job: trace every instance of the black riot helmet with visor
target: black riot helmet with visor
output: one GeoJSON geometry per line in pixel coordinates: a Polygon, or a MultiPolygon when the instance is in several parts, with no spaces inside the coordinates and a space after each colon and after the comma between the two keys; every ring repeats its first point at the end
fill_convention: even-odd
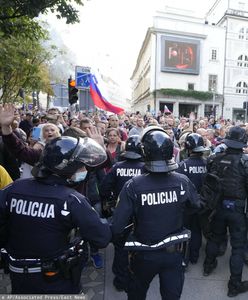
{"type": "Polygon", "coordinates": [[[185,141],[185,149],[190,150],[194,153],[198,153],[204,152],[209,150],[210,149],[204,146],[204,142],[203,138],[200,134],[194,133],[189,133],[186,138],[185,141]]]}
{"type": "Polygon", "coordinates": [[[144,131],[141,140],[146,169],[151,172],[169,172],[174,170],[178,168],[178,166],[173,157],[173,153],[174,145],[170,138],[167,134],[161,127],[155,126],[148,126],[144,131]]]}
{"type": "Polygon", "coordinates": [[[90,168],[98,166],[105,162],[107,158],[106,151],[96,142],[92,139],[87,137],[83,138],[76,138],[63,136],[54,139],[45,146],[41,160],[41,163],[44,168],[61,177],[70,178],[76,171],[84,166],[90,168]]]}
{"type": "Polygon", "coordinates": [[[140,159],[142,156],[141,143],[141,139],[139,135],[131,135],[126,141],[125,148],[125,152],[120,156],[129,159],[140,159]]]}
{"type": "Polygon", "coordinates": [[[247,142],[248,138],[247,137],[246,131],[245,129],[240,127],[241,126],[234,126],[230,128],[225,138],[224,140],[223,138],[224,145],[225,143],[227,147],[235,149],[241,149],[245,147],[247,147],[247,142]]]}

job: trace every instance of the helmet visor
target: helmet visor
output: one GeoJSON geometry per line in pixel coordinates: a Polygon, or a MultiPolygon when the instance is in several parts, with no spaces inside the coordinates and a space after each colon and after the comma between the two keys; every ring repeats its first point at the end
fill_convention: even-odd
{"type": "Polygon", "coordinates": [[[107,159],[107,155],[105,150],[97,142],[90,138],[86,137],[84,138],[79,138],[79,141],[70,159],[70,161],[76,161],[74,160],[81,162],[87,166],[90,167],[95,167],[100,165],[104,163],[107,159]]]}

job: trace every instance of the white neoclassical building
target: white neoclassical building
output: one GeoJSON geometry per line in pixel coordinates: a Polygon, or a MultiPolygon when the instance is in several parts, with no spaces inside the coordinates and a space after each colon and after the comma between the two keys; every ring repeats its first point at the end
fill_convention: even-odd
{"type": "Polygon", "coordinates": [[[245,120],[245,112],[243,102],[247,100],[248,80],[248,0],[217,0],[213,6],[204,18],[199,18],[192,12],[169,7],[157,12],[153,19],[153,26],[148,29],[142,46],[140,50],[135,68],[131,77],[132,85],[132,102],[133,110],[144,112],[149,111],[153,112],[164,111],[165,104],[176,116],[187,116],[192,111],[199,117],[213,115],[217,117],[221,116],[235,120],[245,120]]]}

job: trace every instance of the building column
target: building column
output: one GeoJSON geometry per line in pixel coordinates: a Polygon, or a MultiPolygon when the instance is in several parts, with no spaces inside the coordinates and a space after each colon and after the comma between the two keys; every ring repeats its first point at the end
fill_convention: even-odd
{"type": "Polygon", "coordinates": [[[173,104],[173,115],[179,118],[179,101],[175,101],[173,104]]]}
{"type": "Polygon", "coordinates": [[[204,117],[205,103],[202,103],[198,105],[197,117],[200,118],[200,117],[204,117]]]}

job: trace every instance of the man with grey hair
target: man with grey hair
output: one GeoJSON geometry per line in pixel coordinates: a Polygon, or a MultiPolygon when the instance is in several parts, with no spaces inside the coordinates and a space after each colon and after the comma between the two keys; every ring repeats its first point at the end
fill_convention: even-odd
{"type": "Polygon", "coordinates": [[[144,121],[142,117],[138,117],[137,119],[137,123],[136,126],[135,126],[130,130],[128,135],[130,136],[128,137],[135,135],[137,135],[142,136],[144,127],[144,121]]]}

